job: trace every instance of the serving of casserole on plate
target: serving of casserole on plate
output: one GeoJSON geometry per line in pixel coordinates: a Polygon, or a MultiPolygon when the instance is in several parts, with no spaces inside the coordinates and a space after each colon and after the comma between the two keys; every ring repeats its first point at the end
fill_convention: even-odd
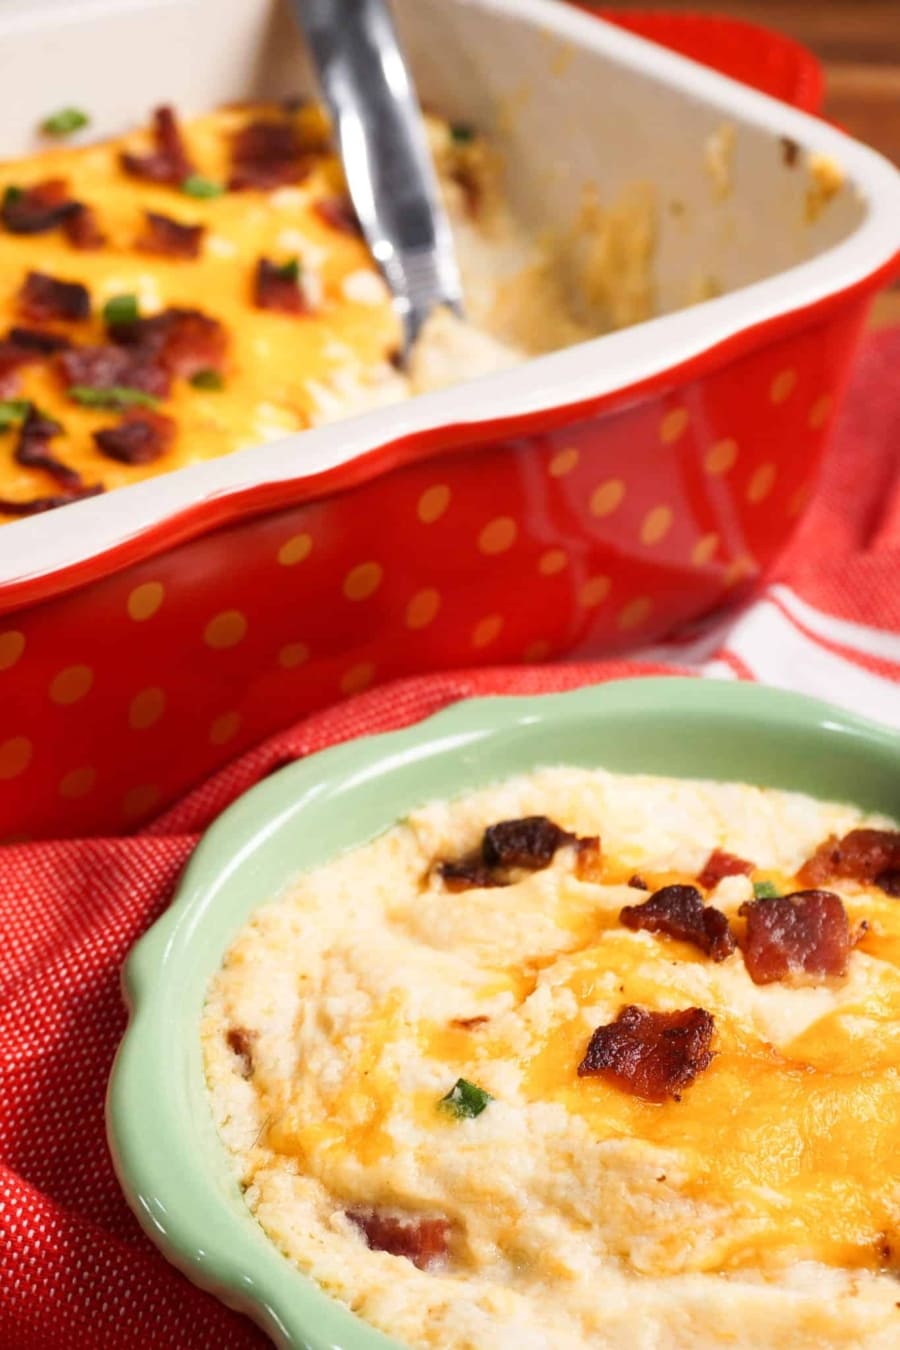
{"type": "MultiPolygon", "coordinates": [[[[396,12],[469,268],[474,326],[487,329],[487,364],[513,367],[410,398],[390,362],[397,331],[377,275],[338,211],[342,187],[315,110],[283,105],[314,91],[288,6],[276,0],[172,0],[164,6],[113,0],[86,6],[11,1],[0,16],[0,37],[17,47],[5,86],[2,186],[14,189],[6,214],[27,223],[40,182],[61,220],[37,236],[0,231],[10,282],[0,301],[14,380],[3,438],[4,500],[69,499],[65,508],[10,520],[0,529],[0,812],[9,833],[60,836],[134,829],[230,757],[306,711],[395,676],[444,667],[610,652],[645,643],[737,596],[777,559],[807,501],[871,295],[896,264],[900,185],[890,165],[829,126],[569,7],[537,0],[400,0],[396,12]],[[50,147],[38,126],[67,101],[91,114],[81,141],[50,147]],[[74,286],[79,318],[34,318],[61,299],[52,282],[74,286]],[[489,211],[471,213],[496,184],[498,237],[489,211]],[[91,248],[83,208],[107,243],[91,248]],[[369,401],[382,406],[329,422],[369,401]]],[[[444,330],[422,386],[443,383],[461,353],[444,330]]]]}
{"type": "Polygon", "coordinates": [[[133,1015],[111,1084],[109,1123],[119,1175],[148,1232],[189,1275],[251,1312],[281,1345],[367,1347],[386,1343],[346,1309],[408,1346],[661,1347],[890,1347],[898,1337],[898,1062],[900,836],[896,736],[820,704],[759,688],[644,679],[556,697],[464,703],[410,730],[328,751],[267,781],[225,814],[198,851],[171,911],[134,950],[126,974],[133,1015]],[[298,1269],[338,1300],[316,1294],[298,1269]]]}

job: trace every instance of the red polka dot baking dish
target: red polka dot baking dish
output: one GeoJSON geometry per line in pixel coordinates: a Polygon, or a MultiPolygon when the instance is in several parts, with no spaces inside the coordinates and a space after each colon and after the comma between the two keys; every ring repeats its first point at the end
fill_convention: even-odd
{"type": "MultiPolygon", "coordinates": [[[[129,830],[234,754],[302,712],[390,677],[454,665],[607,653],[650,640],[732,598],[771,565],[793,530],[809,494],[870,298],[900,262],[900,176],[884,159],[813,117],[575,8],[543,0],[397,0],[397,16],[423,100],[450,119],[476,124],[497,148],[514,212],[537,235],[574,221],[588,191],[613,206],[637,183],[650,185],[654,205],[643,246],[651,261],[654,318],[493,375],[175,472],[0,528],[0,836],[5,837],[129,830]]],[[[164,100],[189,113],[256,96],[280,97],[312,88],[287,6],[272,0],[106,0],[102,3],[8,0],[0,17],[0,37],[16,55],[4,79],[2,153],[11,157],[36,145],[35,128],[52,104],[90,102],[92,136],[119,134],[164,100]]],[[[611,264],[626,281],[635,259],[627,248],[611,264]]]]}

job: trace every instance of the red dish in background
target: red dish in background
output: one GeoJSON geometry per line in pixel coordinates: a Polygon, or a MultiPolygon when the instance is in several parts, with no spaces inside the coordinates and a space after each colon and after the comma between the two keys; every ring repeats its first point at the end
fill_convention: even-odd
{"type": "Polygon", "coordinates": [[[808,113],[817,114],[821,111],[824,89],[822,68],[814,54],[798,42],[782,34],[744,20],[693,13],[645,11],[612,11],[588,4],[579,4],[579,8],[598,14],[609,22],[655,42],[808,113]]]}
{"type": "MultiPolygon", "coordinates": [[[[869,300],[897,263],[895,259],[808,305],[794,307],[610,392],[522,413],[421,429],[306,477],[255,484],[169,513],[104,552],[89,553],[67,569],[0,582],[0,828],[6,837],[67,836],[132,829],[242,749],[316,707],[392,677],[453,666],[604,654],[649,641],[731,598],[773,563],[808,498],[869,300]]],[[[735,75],[753,69],[753,83],[813,110],[822,85],[815,60],[796,45],[753,26],[692,16],[615,14],[614,21],[735,75]]]]}

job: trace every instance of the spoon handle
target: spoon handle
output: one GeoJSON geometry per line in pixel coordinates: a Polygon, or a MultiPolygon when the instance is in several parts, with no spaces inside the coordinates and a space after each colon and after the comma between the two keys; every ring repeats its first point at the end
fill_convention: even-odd
{"type": "Polygon", "coordinates": [[[407,352],[424,321],[438,304],[447,304],[461,313],[461,285],[449,223],[443,209],[420,110],[386,0],[292,0],[305,33],[335,130],[349,193],[371,251],[383,271],[403,323],[407,352]]]}

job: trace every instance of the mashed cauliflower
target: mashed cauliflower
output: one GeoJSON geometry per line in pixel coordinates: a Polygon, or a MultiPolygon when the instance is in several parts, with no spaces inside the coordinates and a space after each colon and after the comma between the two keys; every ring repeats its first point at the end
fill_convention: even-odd
{"type": "Polygon", "coordinates": [[[897,1347],[900,1337],[900,901],[876,886],[846,880],[829,887],[843,900],[853,940],[844,975],[754,984],[745,963],[743,906],[759,895],[798,891],[797,872],[825,838],[871,824],[855,808],[752,786],[626,776],[561,766],[418,809],[379,838],[300,878],[285,895],[261,906],[237,936],[209,990],[201,1031],[211,1107],[251,1211],[285,1256],[365,1319],[410,1347],[552,1350],[748,1347],[897,1347]],[[714,1020],[711,1060],[682,1091],[655,1102],[578,1069],[595,1028],[610,1025],[627,1005],[657,1011],[704,1008],[714,1020]],[[739,946],[720,961],[676,937],[624,927],[619,913],[666,886],[694,884],[713,850],[727,850],[749,865],[705,887],[704,903],[726,914],[739,946]],[[566,842],[539,869],[517,868],[451,889],[444,863],[474,857],[487,825],[540,814],[578,836],[601,836],[601,853],[566,842]],[[382,1235],[400,1231],[426,1237],[411,1257],[382,1235]]]}

